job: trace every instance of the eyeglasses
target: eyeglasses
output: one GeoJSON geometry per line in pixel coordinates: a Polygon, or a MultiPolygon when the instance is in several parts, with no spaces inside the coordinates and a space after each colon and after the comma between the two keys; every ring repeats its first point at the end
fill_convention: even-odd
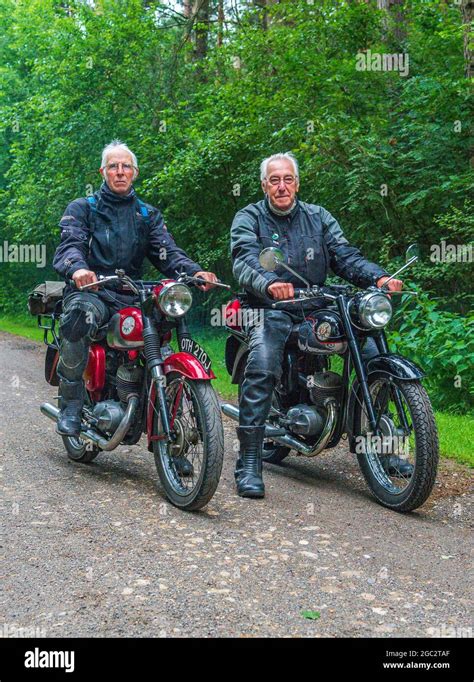
{"type": "Polygon", "coordinates": [[[269,178],[267,178],[268,182],[273,186],[277,186],[283,181],[285,185],[290,185],[294,183],[296,179],[294,176],[292,176],[288,175],[281,178],[276,176],[272,176],[269,178]]]}
{"type": "Polygon", "coordinates": [[[119,170],[119,166],[122,166],[123,173],[124,172],[134,171],[134,166],[131,164],[118,162],[120,163],[113,163],[107,164],[106,168],[107,168],[108,171],[116,172],[119,170]]]}

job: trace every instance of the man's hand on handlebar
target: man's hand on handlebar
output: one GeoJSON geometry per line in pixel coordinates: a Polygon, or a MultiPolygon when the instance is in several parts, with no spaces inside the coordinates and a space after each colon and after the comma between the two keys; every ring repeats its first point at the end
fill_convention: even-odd
{"type": "Polygon", "coordinates": [[[383,287],[388,280],[387,286],[388,291],[392,291],[401,292],[403,287],[403,281],[396,279],[387,280],[391,279],[387,276],[383,276],[377,281],[376,285],[379,289],[383,287]]]}
{"type": "MultiPolygon", "coordinates": [[[[72,279],[75,283],[77,289],[87,284],[91,284],[98,281],[98,279],[95,272],[85,269],[79,269],[72,274],[72,279]]],[[[97,291],[99,287],[90,287],[90,290],[97,291]]]]}
{"type": "Polygon", "coordinates": [[[282,300],[294,298],[295,294],[294,288],[291,283],[279,282],[274,282],[268,286],[267,291],[268,295],[276,300],[282,300]]]}
{"type": "Polygon", "coordinates": [[[208,291],[210,289],[214,288],[214,282],[218,282],[218,278],[214,273],[205,271],[200,271],[195,273],[194,277],[202,279],[206,281],[206,284],[195,284],[198,288],[204,291],[208,291]]]}

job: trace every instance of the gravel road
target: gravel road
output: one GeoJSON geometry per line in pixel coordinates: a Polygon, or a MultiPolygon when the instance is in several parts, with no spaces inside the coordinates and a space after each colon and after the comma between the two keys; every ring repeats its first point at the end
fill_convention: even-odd
{"type": "Polygon", "coordinates": [[[265,466],[266,500],[239,499],[233,488],[234,424],[225,419],[226,451],[223,473],[216,495],[205,510],[197,513],[183,513],[169,504],[160,490],[152,457],[143,444],[100,455],[91,465],[69,462],[52,422],[39,413],[40,402],[51,400],[57,390],[43,382],[43,345],[0,333],[0,437],[2,548],[6,558],[1,571],[0,628],[36,628],[36,635],[53,636],[251,637],[255,636],[352,637],[418,637],[453,632],[472,635],[471,548],[472,492],[466,467],[443,461],[434,495],[421,509],[409,515],[400,515],[380,507],[369,494],[355,461],[343,445],[311,461],[292,456],[283,467],[265,466]],[[311,621],[300,614],[307,609],[320,612],[320,618],[311,621]]]}

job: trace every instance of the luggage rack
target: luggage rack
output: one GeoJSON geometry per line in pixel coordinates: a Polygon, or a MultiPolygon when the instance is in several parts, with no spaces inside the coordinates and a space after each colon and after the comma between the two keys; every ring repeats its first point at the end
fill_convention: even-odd
{"type": "Polygon", "coordinates": [[[60,313],[53,312],[51,313],[45,313],[37,315],[37,319],[38,327],[44,330],[43,336],[43,340],[46,345],[59,349],[59,340],[58,336],[56,332],[56,321],[60,318],[60,313]],[[51,333],[52,341],[50,341],[47,334],[51,333]],[[43,318],[47,318],[44,322],[43,318]]]}

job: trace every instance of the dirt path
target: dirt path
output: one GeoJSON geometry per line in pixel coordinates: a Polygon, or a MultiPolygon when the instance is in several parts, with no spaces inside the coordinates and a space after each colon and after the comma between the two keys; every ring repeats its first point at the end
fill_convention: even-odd
{"type": "Polygon", "coordinates": [[[421,509],[410,515],[397,515],[373,502],[353,458],[342,446],[312,461],[291,457],[283,467],[265,467],[266,498],[263,502],[237,498],[233,488],[234,424],[226,419],[226,455],[222,478],[215,497],[204,511],[192,514],[180,512],[168,503],[159,487],[152,457],[142,445],[102,454],[90,466],[70,463],[52,423],[39,413],[39,404],[56,394],[43,380],[43,346],[0,333],[0,431],[1,499],[4,561],[0,599],[0,626],[33,628],[47,636],[390,636],[415,637],[441,633],[440,629],[472,627],[471,533],[470,526],[472,503],[467,469],[451,462],[443,463],[434,495],[421,509]],[[320,611],[319,620],[307,620],[300,613],[304,610],[320,611]]]}

